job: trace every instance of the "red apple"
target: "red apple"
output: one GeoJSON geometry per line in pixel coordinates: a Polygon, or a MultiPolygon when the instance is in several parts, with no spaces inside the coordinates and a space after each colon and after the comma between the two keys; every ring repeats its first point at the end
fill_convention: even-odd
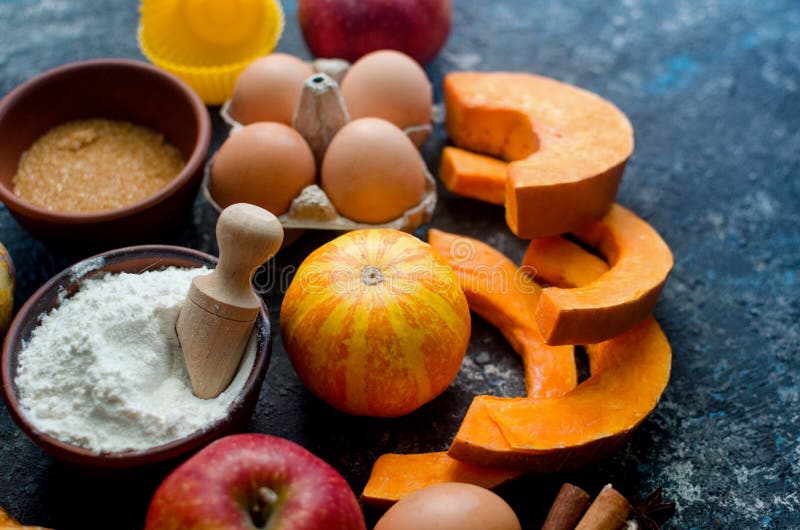
{"type": "Polygon", "coordinates": [[[300,0],[298,6],[298,17],[306,43],[316,56],[327,58],[341,58],[353,61],[370,52],[382,49],[393,49],[405,52],[423,65],[434,58],[446,41],[451,26],[452,0],[300,0]]]}
{"type": "Polygon", "coordinates": [[[209,445],[173,471],[158,488],[151,502],[146,519],[145,530],[254,530],[268,528],[275,530],[366,530],[364,518],[354,494],[344,479],[330,465],[295,443],[276,437],[258,434],[243,434],[225,437],[209,445]]]}

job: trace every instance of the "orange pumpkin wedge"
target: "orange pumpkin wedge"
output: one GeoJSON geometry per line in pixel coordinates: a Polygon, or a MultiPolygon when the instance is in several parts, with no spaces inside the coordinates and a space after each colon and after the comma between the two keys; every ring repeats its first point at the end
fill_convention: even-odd
{"type": "Polygon", "coordinates": [[[428,486],[445,482],[458,482],[474,484],[489,489],[495,488],[520,475],[518,472],[488,468],[460,462],[451,458],[444,451],[418,454],[384,454],[376,460],[369,479],[361,495],[361,500],[369,505],[386,508],[404,496],[428,486]]]}
{"type": "Polygon", "coordinates": [[[613,104],[592,93],[556,80],[531,74],[501,72],[495,73],[457,72],[446,75],[444,83],[447,131],[457,146],[510,161],[505,194],[506,220],[512,231],[520,237],[531,238],[567,233],[603,216],[613,204],[625,165],[633,150],[633,129],[626,116],[613,104]]]}
{"type": "MultiPolygon", "coordinates": [[[[602,343],[587,346],[592,376],[562,398],[540,400],[478,396],[473,401],[448,452],[453,458],[496,468],[523,471],[549,472],[579,467],[610,455],[624,445],[633,431],[654,408],[668,381],[671,364],[671,348],[654,318],[650,317],[627,333],[602,343]],[[541,438],[537,433],[543,430],[551,433],[541,438]],[[531,427],[523,433],[523,423],[531,427]]],[[[577,287],[603,273],[603,261],[561,236],[542,243],[531,242],[525,261],[539,270],[537,277],[558,287],[577,287]]]]}
{"type": "MultiPolygon", "coordinates": [[[[546,284],[562,287],[575,287],[591,281],[608,270],[606,263],[574,243],[559,236],[532,240],[523,261],[523,269],[540,284],[546,284]]],[[[482,400],[490,396],[480,396],[475,398],[468,410],[460,428],[461,437],[457,436],[450,450],[460,455],[468,461],[478,462],[487,457],[497,466],[503,468],[526,467],[527,455],[513,451],[499,427],[489,416],[482,400]]],[[[537,464],[541,465],[544,459],[541,455],[537,455],[538,460],[537,464]]],[[[522,400],[525,398],[510,398],[509,400],[522,400]]],[[[555,454],[556,459],[561,457],[555,454]]]]}
{"type": "Polygon", "coordinates": [[[523,266],[538,283],[544,286],[552,286],[566,288],[573,288],[590,283],[608,271],[608,264],[603,260],[585,250],[579,245],[560,236],[552,236],[531,240],[523,260],[523,266]]]}
{"type": "Polygon", "coordinates": [[[430,244],[454,270],[467,299],[470,309],[500,330],[516,352],[521,356],[525,370],[528,395],[532,397],[549,397],[562,395],[574,388],[577,383],[577,375],[574,359],[574,349],[570,346],[546,346],[536,324],[532,319],[542,289],[522,272],[513,262],[500,252],[483,242],[467,237],[431,229],[428,236],[430,244]]]}
{"type": "MultiPolygon", "coordinates": [[[[549,287],[542,290],[535,313],[536,321],[547,344],[587,344],[601,342],[625,332],[652,313],[664,284],[673,266],[673,259],[670,249],[657,232],[646,222],[621,205],[616,205],[600,220],[572,232],[576,237],[591,247],[596,248],[606,259],[611,269],[587,284],[573,288],[549,287]]],[[[528,264],[541,269],[542,264],[533,263],[529,252],[528,264]]],[[[592,265],[591,275],[601,270],[601,265],[592,265]]]]}
{"type": "Polygon", "coordinates": [[[440,178],[447,189],[452,192],[463,196],[477,199],[494,204],[503,205],[505,200],[505,192],[508,162],[455,147],[445,147],[443,151],[439,174],[440,178]]]}
{"type": "Polygon", "coordinates": [[[650,317],[621,336],[587,348],[593,371],[592,376],[563,397],[542,399],[506,398],[479,396],[475,398],[448,452],[450,456],[460,461],[516,471],[553,472],[579,467],[610,455],[625,443],[633,431],[655,407],[668,382],[671,364],[671,348],[662,330],[654,318],[650,317]]]}

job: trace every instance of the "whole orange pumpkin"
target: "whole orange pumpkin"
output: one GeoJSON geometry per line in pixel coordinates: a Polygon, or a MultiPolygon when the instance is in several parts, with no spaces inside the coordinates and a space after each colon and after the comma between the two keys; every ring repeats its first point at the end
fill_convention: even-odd
{"type": "Polygon", "coordinates": [[[318,248],[300,266],[285,296],[281,311],[282,338],[298,376],[310,391],[337,409],[350,414],[380,417],[396,417],[412,412],[444,391],[456,376],[469,342],[471,322],[467,301],[450,266],[429,245],[410,235],[396,230],[371,229],[350,232],[318,248]]]}

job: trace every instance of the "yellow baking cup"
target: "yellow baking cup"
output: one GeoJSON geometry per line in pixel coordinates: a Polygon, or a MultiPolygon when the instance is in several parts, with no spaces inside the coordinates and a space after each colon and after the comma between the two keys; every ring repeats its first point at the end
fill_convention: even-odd
{"type": "Polygon", "coordinates": [[[236,79],[244,68],[255,59],[271,52],[277,44],[284,28],[284,15],[280,2],[273,0],[143,0],[140,9],[141,14],[138,38],[141,52],[157,66],[177,75],[191,86],[207,104],[220,104],[230,98],[236,79]]]}

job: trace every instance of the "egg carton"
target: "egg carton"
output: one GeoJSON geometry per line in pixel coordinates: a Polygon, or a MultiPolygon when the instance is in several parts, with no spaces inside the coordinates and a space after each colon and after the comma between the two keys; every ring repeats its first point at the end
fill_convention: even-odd
{"type": "MultiPolygon", "coordinates": [[[[305,81],[293,119],[293,128],[303,136],[311,148],[319,169],[328,145],[338,130],[351,120],[339,90],[339,83],[351,65],[347,61],[336,59],[320,59],[310,63],[316,73],[305,81]]],[[[340,215],[324,191],[316,184],[308,185],[293,200],[288,211],[278,217],[285,230],[322,230],[345,231],[370,228],[390,228],[411,232],[431,219],[437,200],[435,180],[420,155],[425,175],[425,193],[421,201],[397,218],[382,224],[361,223],[340,215]]],[[[404,132],[419,147],[432,132],[432,127],[430,123],[405,128],[404,132]]],[[[223,209],[215,201],[210,191],[210,177],[213,157],[206,165],[202,188],[204,196],[218,213],[223,209]]],[[[220,111],[221,117],[230,128],[230,135],[235,134],[244,126],[229,115],[230,100],[224,103],[220,111]]]]}

